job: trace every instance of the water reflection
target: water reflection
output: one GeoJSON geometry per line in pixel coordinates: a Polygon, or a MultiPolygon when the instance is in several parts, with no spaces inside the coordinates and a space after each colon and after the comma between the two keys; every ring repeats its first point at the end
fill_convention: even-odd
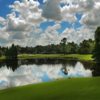
{"type": "Polygon", "coordinates": [[[0,64],[1,68],[0,69],[0,89],[11,87],[23,85],[37,83],[41,82],[48,81],[56,79],[73,77],[91,77],[92,75],[92,74],[91,70],[87,68],[87,69],[85,68],[81,62],[73,61],[60,60],[58,59],[59,60],[46,59],[48,60],[44,59],[46,60],[40,59],[36,59],[32,60],[23,60],[17,61],[19,60],[14,61],[10,61],[2,62],[2,64],[0,64]]]}
{"type": "Polygon", "coordinates": [[[14,71],[19,67],[18,63],[18,59],[14,60],[6,60],[5,62],[8,69],[10,68],[14,71]]]}
{"type": "Polygon", "coordinates": [[[74,67],[69,66],[67,67],[68,71],[68,76],[71,77],[88,77],[92,76],[92,73],[90,69],[85,69],[82,63],[79,62],[78,61],[74,67]]]}
{"type": "Polygon", "coordinates": [[[94,64],[96,65],[92,68],[92,72],[93,76],[100,76],[100,64],[94,64]]]}
{"type": "Polygon", "coordinates": [[[62,64],[62,69],[61,67],[62,72],[66,75],[68,74],[67,65],[68,64],[62,64]]]}

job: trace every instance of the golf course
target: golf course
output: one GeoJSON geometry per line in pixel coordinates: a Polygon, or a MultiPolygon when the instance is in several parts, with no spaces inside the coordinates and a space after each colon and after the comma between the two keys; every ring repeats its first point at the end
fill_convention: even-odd
{"type": "Polygon", "coordinates": [[[94,78],[79,78],[65,79],[57,80],[55,81],[42,83],[30,85],[18,87],[10,88],[3,90],[0,91],[0,100],[100,100],[100,77],[94,78]]]}
{"type": "MultiPolygon", "coordinates": [[[[23,86],[16,87],[10,88],[12,87],[2,90],[0,90],[0,100],[33,100],[67,100],[99,100],[100,98],[100,77],[94,77],[90,78],[71,78],[57,79],[53,81],[49,82],[44,82],[36,84],[32,84],[23,86]]],[[[48,59],[46,58],[53,59],[71,59],[82,61],[93,62],[92,55],[88,54],[89,55],[74,54],[70,54],[66,55],[62,54],[30,54],[21,54],[23,55],[18,55],[18,59],[24,60],[27,59],[48,59]]],[[[6,59],[5,58],[5,57],[1,57],[1,61],[6,59]]]]}
{"type": "MultiPolygon", "coordinates": [[[[88,61],[93,61],[92,55],[90,54],[65,54],[67,55],[61,54],[20,54],[19,56],[18,54],[18,59],[35,59],[44,58],[42,59],[48,58],[55,59],[53,58],[58,59],[66,59],[75,60],[88,61]]],[[[1,56],[0,59],[1,61],[6,59],[5,56],[1,56]]]]}
{"type": "Polygon", "coordinates": [[[0,0],[0,100],[100,100],[100,0],[0,0]]]}

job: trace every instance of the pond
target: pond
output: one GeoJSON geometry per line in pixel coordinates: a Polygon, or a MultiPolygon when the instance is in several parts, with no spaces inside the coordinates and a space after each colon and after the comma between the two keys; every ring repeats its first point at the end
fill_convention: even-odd
{"type": "MultiPolygon", "coordinates": [[[[11,60],[0,62],[0,89],[8,88],[12,87],[25,85],[29,84],[33,84],[37,83],[50,81],[55,80],[57,80],[63,78],[67,78],[69,79],[73,77],[91,77],[100,75],[100,73],[96,71],[95,72],[96,68],[94,69],[92,64],[90,63],[77,61],[71,60],[73,61],[67,60],[69,61],[62,59],[32,59],[28,60],[11,60]]],[[[100,71],[100,68],[99,69],[100,71]]]]}

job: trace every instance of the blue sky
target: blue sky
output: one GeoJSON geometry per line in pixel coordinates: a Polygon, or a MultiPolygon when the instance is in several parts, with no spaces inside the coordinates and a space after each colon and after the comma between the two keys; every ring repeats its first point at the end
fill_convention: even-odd
{"type": "MultiPolygon", "coordinates": [[[[8,6],[11,5],[17,0],[0,0],[0,16],[4,17],[5,19],[7,15],[7,14],[11,13],[11,11],[12,9],[8,6]]],[[[62,22],[61,23],[61,29],[57,30],[60,32],[62,32],[66,27],[71,28],[72,27],[72,23],[69,23],[64,21],[62,22]]],[[[42,29],[46,29],[50,24],[50,26],[54,25],[54,21],[49,21],[51,22],[47,21],[42,23],[40,24],[42,25],[40,25],[42,29]]],[[[76,14],[76,16],[78,19],[74,24],[75,29],[76,28],[78,28],[82,25],[79,23],[79,21],[82,15],[80,14],[76,14]]],[[[38,0],[41,5],[45,4],[43,2],[43,0],[38,0]]],[[[20,1],[22,0],[18,0],[16,1],[20,1]]]]}
{"type": "MultiPolygon", "coordinates": [[[[15,1],[23,1],[21,0],[0,0],[0,16],[5,17],[7,17],[5,16],[11,12],[11,8],[10,10],[9,5],[13,4],[15,1]]],[[[42,4],[43,4],[43,0],[37,0],[42,4]]]]}
{"type": "Polygon", "coordinates": [[[11,12],[11,8],[10,10],[9,5],[13,4],[15,0],[0,0],[0,16],[5,17],[6,17],[7,14],[11,12]]]}
{"type": "Polygon", "coordinates": [[[12,44],[13,43],[24,46],[29,45],[29,46],[42,45],[46,45],[52,43],[59,43],[60,39],[64,37],[68,38],[68,41],[73,41],[77,43],[83,41],[81,40],[92,38],[92,40],[94,36],[94,32],[97,26],[100,25],[99,10],[100,12],[100,0],[69,0],[44,0],[0,0],[0,45],[4,46],[8,46],[12,44]]]}

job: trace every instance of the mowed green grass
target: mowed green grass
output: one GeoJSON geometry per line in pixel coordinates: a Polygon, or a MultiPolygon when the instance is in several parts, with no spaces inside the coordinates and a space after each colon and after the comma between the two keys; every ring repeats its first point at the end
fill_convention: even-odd
{"type": "Polygon", "coordinates": [[[17,56],[19,57],[17,58],[22,59],[26,59],[39,58],[61,58],[68,59],[68,58],[73,60],[74,59],[88,61],[92,61],[93,59],[92,60],[92,55],[90,54],[83,54],[85,55],[79,54],[65,54],[67,55],[61,54],[22,54],[17,56]]]}
{"type": "MultiPolygon", "coordinates": [[[[18,59],[29,59],[40,58],[44,58],[42,59],[47,58],[49,58],[54,59],[52,58],[59,59],[65,59],[76,60],[89,61],[93,61],[92,55],[90,54],[65,54],[67,55],[61,54],[20,54],[19,56],[18,54],[18,59]]],[[[2,56],[1,58],[0,56],[0,61],[7,59],[4,57],[6,56],[2,56]]]]}
{"type": "Polygon", "coordinates": [[[25,86],[13,88],[8,89],[4,90],[1,90],[0,93],[0,100],[100,100],[100,77],[96,78],[81,78],[69,79],[65,79],[59,80],[52,82],[43,83],[32,85],[25,86]]]}

